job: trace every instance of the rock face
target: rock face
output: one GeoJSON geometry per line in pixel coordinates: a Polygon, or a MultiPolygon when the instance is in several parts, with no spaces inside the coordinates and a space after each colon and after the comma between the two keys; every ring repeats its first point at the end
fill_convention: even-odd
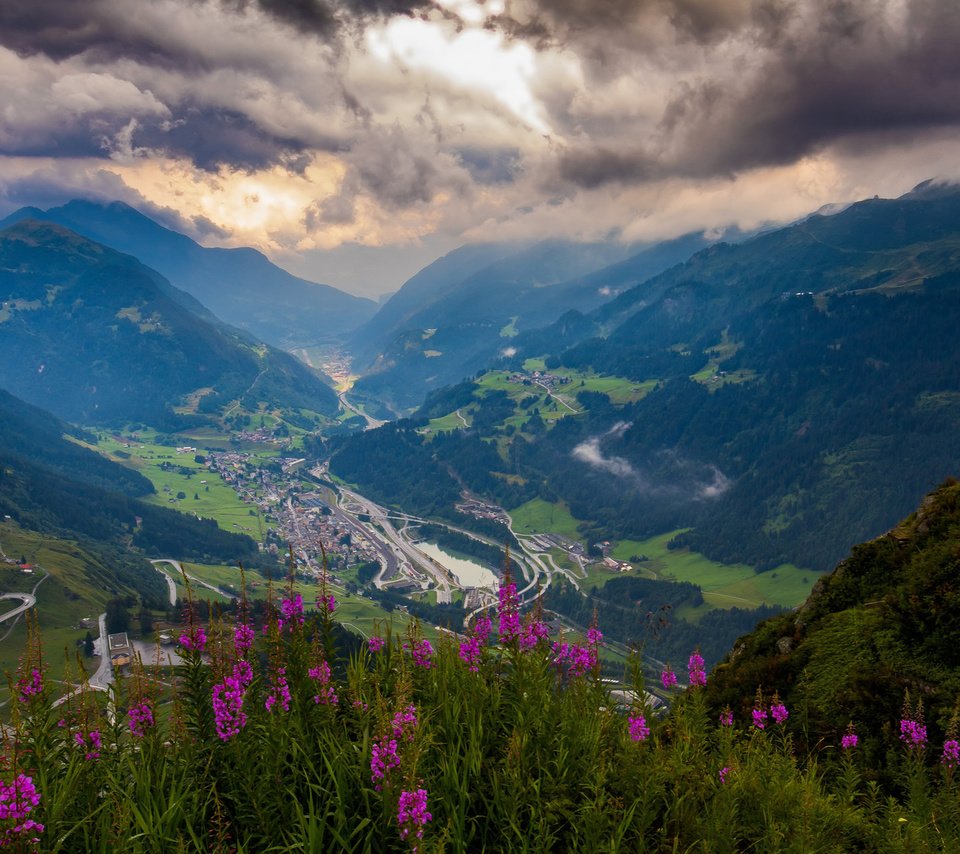
{"type": "Polygon", "coordinates": [[[711,699],[719,705],[751,697],[758,686],[769,692],[777,689],[788,706],[804,710],[809,739],[833,739],[852,719],[868,738],[880,739],[895,723],[906,692],[923,697],[931,743],[942,737],[960,693],[960,524],[960,483],[950,480],[926,498],[918,510],[886,535],[856,547],[834,571],[820,580],[798,614],[785,614],[767,621],[737,643],[737,652],[717,667],[708,687],[711,699]]]}

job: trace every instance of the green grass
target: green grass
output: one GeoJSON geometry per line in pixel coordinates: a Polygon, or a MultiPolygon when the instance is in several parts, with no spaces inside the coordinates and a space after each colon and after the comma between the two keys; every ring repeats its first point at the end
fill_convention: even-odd
{"type": "Polygon", "coordinates": [[[505,325],[499,332],[500,337],[510,338],[515,337],[519,334],[516,325],[519,316],[513,316],[509,324],[505,325]]]}
{"type": "MultiPolygon", "coordinates": [[[[243,502],[232,488],[216,474],[194,460],[195,453],[178,453],[176,448],[144,441],[125,447],[108,434],[102,433],[100,442],[93,449],[128,467],[136,469],[154,484],[156,493],[143,499],[149,503],[216,520],[219,526],[227,531],[247,533],[255,539],[262,540],[264,533],[263,523],[258,509],[243,502]],[[175,469],[166,471],[161,466],[167,462],[175,469]],[[182,492],[186,497],[182,499],[175,497],[182,492]],[[188,470],[181,474],[180,469],[188,470]]],[[[203,454],[203,448],[199,447],[200,438],[196,437],[197,453],[203,454]]],[[[275,455],[276,451],[263,454],[263,460],[275,455]]],[[[184,445],[190,444],[190,440],[184,436],[184,445]]]]}
{"type": "Polygon", "coordinates": [[[701,612],[710,608],[755,607],[764,604],[796,607],[808,596],[812,586],[822,573],[800,568],[790,564],[784,564],[767,573],[756,574],[750,566],[743,564],[722,564],[687,549],[669,550],[666,545],[679,531],[673,531],[641,541],[625,540],[616,544],[611,556],[626,561],[633,555],[647,556],[649,560],[637,565],[637,574],[647,573],[663,580],[696,583],[703,589],[705,605],[696,610],[701,612]]]}
{"type": "Polygon", "coordinates": [[[570,513],[566,505],[562,503],[553,504],[538,498],[533,499],[510,512],[515,532],[521,534],[556,533],[575,539],[580,537],[577,528],[578,522],[570,513]]]}

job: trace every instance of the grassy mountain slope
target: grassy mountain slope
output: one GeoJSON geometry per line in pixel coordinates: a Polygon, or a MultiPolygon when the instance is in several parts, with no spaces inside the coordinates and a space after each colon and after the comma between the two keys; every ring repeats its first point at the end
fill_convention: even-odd
{"type": "Polygon", "coordinates": [[[516,334],[551,322],[570,310],[591,311],[621,291],[679,262],[710,242],[702,235],[691,235],[631,254],[630,247],[607,244],[577,244],[560,241],[546,241],[505,254],[504,246],[466,247],[426,269],[401,289],[361,331],[354,342],[356,351],[368,360],[377,354],[367,373],[357,385],[358,391],[387,400],[403,409],[419,404],[428,391],[459,380],[511,351],[516,334]],[[493,258],[490,263],[477,265],[486,250],[493,258]],[[462,257],[466,264],[451,263],[462,257]]]}
{"type": "Polygon", "coordinates": [[[124,203],[104,204],[75,199],[64,206],[43,211],[32,207],[16,212],[0,223],[0,228],[28,218],[56,223],[100,243],[136,257],[206,305],[218,318],[267,342],[282,347],[304,346],[341,335],[371,317],[377,308],[372,301],[350,295],[335,288],[301,279],[272,264],[261,252],[247,248],[228,249],[203,247],[188,237],[163,227],[124,203]]]}
{"type": "Polygon", "coordinates": [[[738,704],[758,686],[776,686],[790,707],[804,712],[809,741],[841,729],[852,719],[862,731],[880,735],[897,716],[906,691],[923,700],[931,742],[941,738],[960,695],[960,575],[956,558],[960,547],[960,485],[951,480],[925,498],[919,509],[885,535],[861,545],[831,573],[820,580],[806,603],[797,612],[774,617],[740,640],[726,661],[715,670],[709,690],[713,702],[738,704]]]}
{"type": "Polygon", "coordinates": [[[0,383],[21,397],[75,422],[90,423],[142,420],[160,425],[170,420],[170,409],[191,393],[209,394],[223,405],[243,396],[330,413],[337,410],[336,395],[305,367],[286,354],[258,344],[241,333],[193,312],[194,299],[175,290],[158,274],[134,260],[53,224],[25,220],[0,232],[0,329],[6,357],[0,373],[0,383]]]}

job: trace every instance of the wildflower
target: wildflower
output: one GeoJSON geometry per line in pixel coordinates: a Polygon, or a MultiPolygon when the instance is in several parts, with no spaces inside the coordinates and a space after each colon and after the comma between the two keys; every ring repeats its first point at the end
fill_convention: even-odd
{"type": "Polygon", "coordinates": [[[734,720],[733,712],[728,705],[721,713],[719,719],[721,725],[725,727],[732,727],[734,720]]]}
{"type": "Polygon", "coordinates": [[[40,696],[43,690],[42,674],[37,668],[33,668],[28,676],[21,677],[18,681],[19,701],[25,703],[32,697],[40,696]]]}
{"type": "Polygon", "coordinates": [[[373,636],[368,639],[368,648],[371,653],[378,653],[383,649],[385,642],[383,638],[379,636],[373,636]]]}
{"type": "Polygon", "coordinates": [[[295,626],[302,625],[304,621],[303,600],[301,594],[297,593],[291,599],[283,599],[280,606],[280,611],[281,615],[278,621],[278,629],[282,632],[284,625],[289,623],[291,627],[295,626]]]}
{"type": "Polygon", "coordinates": [[[397,712],[392,719],[393,734],[395,738],[400,738],[405,736],[408,741],[412,740],[414,736],[414,731],[418,724],[417,711],[415,705],[409,705],[401,712],[397,712]]]}
{"type": "Polygon", "coordinates": [[[402,791],[399,800],[397,818],[400,829],[401,838],[406,840],[412,830],[417,840],[422,839],[424,825],[432,819],[432,815],[427,810],[427,791],[421,788],[414,792],[402,791]]]}
{"type": "Polygon", "coordinates": [[[320,610],[326,610],[327,612],[332,614],[336,608],[336,600],[334,595],[330,594],[325,596],[318,596],[316,603],[316,607],[320,610]]]}
{"type": "Polygon", "coordinates": [[[226,741],[237,735],[247,722],[247,718],[242,708],[245,693],[243,685],[236,676],[229,676],[212,688],[212,702],[215,718],[215,724],[218,737],[222,740],[226,741]]]}
{"type": "Polygon", "coordinates": [[[956,739],[950,739],[944,742],[941,763],[951,769],[955,769],[960,763],[960,742],[956,739]]]}
{"type": "Polygon", "coordinates": [[[552,649],[557,667],[562,667],[564,663],[568,663],[568,674],[575,677],[580,676],[597,666],[598,660],[596,649],[573,644],[554,642],[552,649]]]}
{"type": "Polygon", "coordinates": [[[704,668],[704,660],[698,651],[694,651],[689,657],[688,666],[688,682],[691,687],[698,687],[706,685],[706,676],[704,668]]]}
{"type": "Polygon", "coordinates": [[[788,717],[789,713],[785,705],[780,700],[779,695],[775,693],[770,706],[770,715],[778,725],[782,725],[788,717]]]}
{"type": "Polygon", "coordinates": [[[663,688],[668,690],[676,686],[678,681],[675,672],[668,667],[661,672],[661,681],[663,688]]]}
{"type": "Polygon", "coordinates": [[[721,784],[726,784],[728,781],[731,773],[731,769],[729,766],[725,766],[719,770],[719,777],[721,784]]]}
{"type": "Polygon", "coordinates": [[[35,837],[23,839],[25,834],[37,834],[43,832],[45,826],[28,817],[33,808],[39,805],[40,797],[33,782],[32,778],[20,773],[10,785],[0,780],[0,821],[14,821],[14,825],[5,829],[0,839],[0,847],[25,842],[35,845],[39,842],[39,838],[35,837]]]}
{"type": "Polygon", "coordinates": [[[286,679],[284,667],[278,667],[275,673],[273,681],[273,687],[265,702],[265,707],[268,712],[272,711],[274,706],[279,703],[284,712],[289,711],[291,699],[291,693],[286,679]]]}
{"type": "Polygon", "coordinates": [[[137,738],[143,738],[145,734],[145,729],[154,727],[155,723],[151,705],[145,700],[130,707],[128,711],[128,723],[131,734],[137,738]]]}
{"type": "Polygon", "coordinates": [[[474,636],[465,641],[461,642],[459,648],[459,658],[466,664],[471,672],[479,672],[479,663],[481,655],[481,645],[478,637],[474,636]]]}
{"type": "Polygon", "coordinates": [[[549,629],[546,624],[538,620],[533,620],[525,626],[519,640],[521,649],[528,651],[534,649],[541,640],[546,640],[549,636],[549,629]]]}
{"type": "Polygon", "coordinates": [[[338,701],[334,686],[330,684],[331,682],[331,670],[329,664],[325,661],[321,661],[317,666],[309,669],[308,674],[310,678],[317,682],[318,688],[318,692],[314,697],[315,704],[336,705],[338,701]]]}
{"type": "Polygon", "coordinates": [[[632,716],[628,718],[629,730],[630,738],[635,742],[645,741],[649,737],[650,731],[643,715],[639,716],[632,716]]]}
{"type": "Polygon", "coordinates": [[[922,720],[901,719],[900,724],[900,740],[904,742],[909,749],[924,749],[927,739],[927,730],[922,720]]]}
{"type": "Polygon", "coordinates": [[[92,730],[85,735],[81,732],[75,733],[74,738],[78,746],[85,751],[85,760],[95,760],[99,758],[102,744],[101,736],[98,730],[92,730]]]}
{"type": "Polygon", "coordinates": [[[766,710],[758,708],[754,708],[752,711],[753,726],[760,730],[765,729],[765,723],[768,717],[766,710]]]}
{"type": "Polygon", "coordinates": [[[415,665],[427,669],[433,666],[431,657],[434,651],[430,642],[426,639],[414,640],[410,651],[415,665]]]}
{"type": "Polygon", "coordinates": [[[381,790],[383,781],[387,778],[391,770],[400,766],[400,758],[397,752],[397,742],[395,738],[389,739],[383,738],[378,742],[374,742],[371,748],[371,780],[377,792],[381,790]]]}
{"type": "Polygon", "coordinates": [[[849,751],[857,747],[859,739],[857,734],[854,730],[852,722],[848,726],[847,731],[841,739],[841,748],[845,751],[849,751]]]}
{"type": "Polygon", "coordinates": [[[191,627],[190,631],[182,633],[179,639],[180,646],[185,650],[190,651],[203,652],[207,641],[207,638],[203,627],[191,627]]]}
{"type": "Polygon", "coordinates": [[[233,676],[244,689],[253,682],[254,675],[252,667],[250,663],[244,659],[240,659],[234,665],[232,671],[233,676]]]}
{"type": "Polygon", "coordinates": [[[486,645],[492,630],[492,622],[489,616],[484,614],[475,621],[472,632],[473,636],[479,639],[481,645],[486,645]]]}
{"type": "Polygon", "coordinates": [[[518,638],[521,628],[519,609],[519,600],[516,585],[509,580],[509,574],[506,574],[498,592],[498,617],[499,625],[498,632],[502,643],[508,643],[518,638]]]}
{"type": "Polygon", "coordinates": [[[238,655],[251,648],[255,637],[255,633],[252,627],[245,624],[236,627],[234,633],[234,645],[238,655]]]}
{"type": "Polygon", "coordinates": [[[588,644],[592,646],[598,646],[603,644],[603,634],[597,627],[592,627],[587,630],[586,636],[588,644]]]}

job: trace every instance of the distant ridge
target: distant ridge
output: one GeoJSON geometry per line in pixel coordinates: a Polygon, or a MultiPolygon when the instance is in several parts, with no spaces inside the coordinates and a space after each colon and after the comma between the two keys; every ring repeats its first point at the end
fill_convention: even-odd
{"type": "Polygon", "coordinates": [[[163,226],[123,202],[100,203],[78,199],[45,211],[35,207],[22,208],[0,222],[0,229],[29,218],[57,223],[97,242],[135,257],[167,278],[176,286],[194,296],[219,318],[271,344],[285,348],[308,345],[340,336],[372,317],[378,307],[373,301],[356,297],[332,287],[298,278],[270,262],[262,253],[250,248],[205,248],[186,236],[163,226]]]}

